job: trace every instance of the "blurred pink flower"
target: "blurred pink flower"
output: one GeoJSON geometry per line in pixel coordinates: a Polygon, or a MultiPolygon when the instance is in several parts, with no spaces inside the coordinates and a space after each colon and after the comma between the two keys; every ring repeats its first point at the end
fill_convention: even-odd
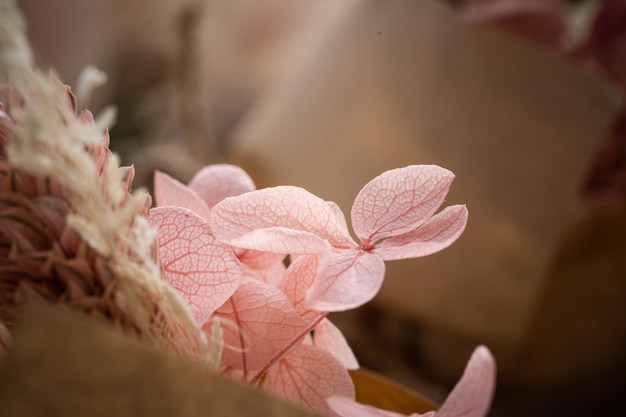
{"type": "Polygon", "coordinates": [[[463,17],[470,22],[482,22],[496,26],[510,32],[520,35],[525,38],[557,50],[562,50],[567,27],[566,18],[567,9],[564,0],[463,0],[461,8],[463,17]]]}
{"type": "MultiPolygon", "coordinates": [[[[408,417],[485,417],[489,410],[495,388],[496,370],[495,360],[489,351],[485,346],[479,346],[473,353],[461,378],[438,411],[429,412],[424,414],[412,414],[408,417]]],[[[357,403],[349,398],[334,396],[328,400],[331,409],[343,417],[405,417],[401,414],[357,403]]]]}

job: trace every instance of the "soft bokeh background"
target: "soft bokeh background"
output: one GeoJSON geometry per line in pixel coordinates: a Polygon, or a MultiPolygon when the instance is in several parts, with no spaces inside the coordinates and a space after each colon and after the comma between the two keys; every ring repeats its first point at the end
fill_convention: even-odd
{"type": "Polygon", "coordinates": [[[458,378],[475,344],[488,344],[499,363],[499,381],[492,416],[595,415],[626,409],[619,396],[626,364],[626,219],[623,190],[624,130],[618,123],[623,93],[619,70],[626,60],[623,0],[613,1],[618,22],[604,22],[597,43],[582,49],[603,2],[476,0],[455,3],[432,0],[166,0],[149,2],[144,0],[22,0],[39,65],[53,67],[65,82],[73,85],[84,65],[94,64],[109,74],[109,83],[95,94],[88,106],[97,112],[111,102],[119,108],[118,122],[112,129],[112,147],[137,168],[138,182],[150,186],[153,169],[162,169],[186,182],[200,166],[218,161],[238,163],[249,171],[259,187],[281,184],[301,185],[325,199],[336,201],[347,215],[353,198],[364,183],[386,169],[412,164],[439,164],[457,174],[448,203],[467,203],[471,217],[465,235],[449,249],[428,258],[390,263],[381,294],[368,306],[332,318],[344,331],[363,365],[389,376],[439,401],[458,378]],[[603,59],[593,60],[591,49],[604,51],[603,59]]]}

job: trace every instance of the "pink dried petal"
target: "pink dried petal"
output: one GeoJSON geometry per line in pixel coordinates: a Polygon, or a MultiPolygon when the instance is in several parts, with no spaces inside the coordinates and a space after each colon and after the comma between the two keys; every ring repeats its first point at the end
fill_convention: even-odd
{"type": "Polygon", "coordinates": [[[264,388],[282,397],[305,406],[323,415],[333,415],[331,410],[326,401],[330,396],[337,395],[351,398],[355,397],[354,387],[351,379],[347,371],[338,360],[325,350],[305,344],[298,344],[284,357],[268,370],[264,384],[264,388]]]}
{"type": "Polygon", "coordinates": [[[304,255],[296,258],[292,261],[278,286],[279,289],[284,292],[291,301],[302,318],[308,321],[314,320],[319,314],[319,312],[311,310],[305,304],[307,290],[310,288],[316,277],[320,264],[320,257],[316,255],[304,255]]]}
{"type": "Polygon", "coordinates": [[[232,239],[223,239],[223,241],[235,247],[281,254],[312,254],[329,252],[332,249],[327,241],[311,233],[282,227],[269,227],[262,229],[254,230],[232,239]]]}
{"type": "Polygon", "coordinates": [[[400,235],[389,238],[376,245],[372,252],[379,256],[384,260],[392,260],[421,257],[435,253],[447,247],[456,241],[463,232],[467,223],[468,214],[467,209],[464,205],[456,205],[448,207],[433,217],[416,230],[400,235]]]}
{"type": "MultiPolygon", "coordinates": [[[[222,355],[222,367],[231,370],[241,370],[245,380],[250,373],[260,369],[292,341],[300,333],[306,328],[306,324],[297,314],[292,304],[281,291],[260,281],[252,280],[246,280],[235,292],[215,313],[214,317],[218,318],[222,327],[224,340],[224,349],[222,355]]],[[[211,320],[203,327],[210,330],[211,320]]]]}
{"type": "Polygon", "coordinates": [[[327,201],[327,203],[333,211],[338,221],[341,225],[340,227],[343,229],[348,230],[348,227],[346,219],[344,214],[339,205],[334,202],[330,201],[327,201]]]}
{"type": "Polygon", "coordinates": [[[135,176],[135,171],[134,166],[126,166],[120,167],[118,171],[125,190],[128,192],[131,190],[131,186],[135,176]]]}
{"type": "Polygon", "coordinates": [[[217,164],[204,167],[196,173],[189,183],[189,187],[200,196],[201,199],[210,207],[212,207],[227,197],[236,196],[252,191],[256,189],[254,182],[243,169],[233,165],[223,164],[217,164]]]}
{"type": "Polygon", "coordinates": [[[210,215],[209,208],[203,200],[191,189],[172,177],[160,171],[155,171],[154,178],[154,190],[155,202],[157,206],[173,206],[186,208],[196,213],[200,216],[208,220],[210,215]]]}
{"type": "Polygon", "coordinates": [[[326,318],[319,323],[315,328],[314,335],[314,345],[318,347],[326,350],[339,360],[346,369],[359,369],[359,364],[353,352],[342,333],[332,322],[326,318]]]}
{"type": "Polygon", "coordinates": [[[51,265],[56,276],[63,282],[72,282],[76,281],[84,283],[87,287],[95,284],[94,279],[94,271],[86,260],[82,259],[66,259],[58,258],[52,260],[51,265]]]}
{"type": "Polygon", "coordinates": [[[602,69],[620,88],[623,94],[626,90],[626,2],[622,0],[603,0],[600,5],[594,21],[587,38],[573,53],[579,58],[593,58],[602,69]]]}
{"type": "MultiPolygon", "coordinates": [[[[109,148],[110,138],[108,131],[105,133],[101,142],[91,150],[94,160],[96,164],[97,172],[102,173],[109,157],[110,157],[111,153],[109,148]]],[[[93,117],[88,111],[84,111],[91,117],[91,121],[93,124],[93,117]]]]}
{"type": "Polygon", "coordinates": [[[371,300],[378,292],[383,282],[385,267],[383,260],[379,257],[371,253],[358,250],[342,250],[333,254],[331,259],[307,292],[306,305],[311,309],[319,311],[343,311],[357,307],[371,300]]]}
{"type": "Polygon", "coordinates": [[[242,264],[242,270],[245,276],[255,279],[270,285],[277,288],[279,282],[283,279],[286,269],[285,265],[281,262],[272,265],[272,266],[265,269],[256,269],[248,267],[246,264],[242,264]]]}
{"type": "Polygon", "coordinates": [[[14,193],[18,190],[20,195],[26,198],[34,197],[38,195],[37,188],[37,179],[20,171],[15,169],[6,161],[0,161],[0,192],[4,193],[9,192],[14,193]]]}
{"type": "Polygon", "coordinates": [[[45,270],[46,262],[49,252],[45,251],[37,252],[32,252],[24,254],[20,253],[18,255],[15,250],[10,258],[11,258],[22,273],[34,280],[41,279],[45,280],[49,278],[45,270]]]}
{"type": "Polygon", "coordinates": [[[282,262],[285,256],[282,254],[272,253],[247,249],[238,248],[234,248],[236,254],[241,263],[254,270],[262,270],[273,269],[278,264],[283,265],[282,262]]]}
{"type": "Polygon", "coordinates": [[[15,124],[11,118],[4,110],[4,106],[0,102],[0,155],[4,155],[4,147],[6,139],[11,131],[15,128],[15,124]]]}
{"type": "Polygon", "coordinates": [[[490,407],[495,387],[496,369],[495,361],[489,350],[484,346],[479,346],[474,351],[466,367],[463,375],[459,381],[436,414],[437,417],[483,417],[487,415],[490,407]]]}
{"type": "Polygon", "coordinates": [[[219,306],[223,304],[234,292],[239,284],[241,276],[239,263],[230,247],[219,242],[212,235],[207,221],[190,210],[177,207],[158,207],[150,211],[150,224],[157,229],[160,256],[165,276],[170,285],[178,291],[189,305],[192,313],[198,325],[202,326],[219,306]]]}
{"type": "Polygon", "coordinates": [[[41,221],[37,218],[35,214],[22,207],[16,206],[14,207],[8,207],[2,210],[0,214],[0,231],[10,238],[16,246],[22,251],[27,252],[31,252],[48,248],[51,237],[51,232],[43,228],[41,221]]]}
{"type": "Polygon", "coordinates": [[[36,198],[30,208],[33,212],[41,221],[48,230],[55,236],[60,236],[66,225],[65,218],[70,209],[69,205],[64,201],[57,198],[44,196],[42,197],[36,198]]]}
{"type": "Polygon", "coordinates": [[[495,25],[509,32],[519,34],[525,38],[558,50],[563,47],[563,40],[567,27],[567,8],[565,2],[561,0],[465,0],[462,10],[465,19],[474,22],[487,22],[495,25]]]}
{"type": "Polygon", "coordinates": [[[387,171],[366,184],[356,197],[352,208],[351,215],[354,232],[360,238],[362,245],[367,246],[373,245],[379,239],[405,233],[417,228],[432,216],[443,202],[445,197],[454,178],[452,172],[434,165],[415,165],[387,171]]]}
{"type": "Polygon", "coordinates": [[[329,241],[331,245],[339,247],[354,247],[355,245],[343,223],[338,219],[335,211],[328,203],[299,187],[283,186],[254,191],[240,196],[228,198],[215,206],[212,211],[211,220],[211,228],[219,239],[230,240],[238,238],[245,234],[255,230],[278,227],[305,232],[318,236],[329,241]]]}

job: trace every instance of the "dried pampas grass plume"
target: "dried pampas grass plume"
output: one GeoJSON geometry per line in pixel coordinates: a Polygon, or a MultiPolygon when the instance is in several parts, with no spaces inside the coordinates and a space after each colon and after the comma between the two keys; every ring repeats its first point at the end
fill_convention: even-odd
{"type": "Polygon", "coordinates": [[[68,87],[32,67],[32,55],[24,34],[24,23],[13,0],[0,0],[0,116],[0,352],[11,342],[6,330],[12,330],[25,297],[34,297],[55,303],[63,303],[102,317],[160,347],[186,357],[206,359],[206,343],[184,303],[165,281],[157,259],[154,232],[150,227],[146,216],[151,204],[150,196],[142,190],[130,192],[134,171],[133,167],[120,167],[118,158],[108,150],[108,133],[100,131],[89,112],[83,111],[78,116],[76,98],[68,87]]]}

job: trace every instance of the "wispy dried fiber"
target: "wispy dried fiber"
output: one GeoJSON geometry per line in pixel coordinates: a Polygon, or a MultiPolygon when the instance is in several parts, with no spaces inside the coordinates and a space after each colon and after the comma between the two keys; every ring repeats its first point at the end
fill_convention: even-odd
{"type": "Polygon", "coordinates": [[[102,316],[123,328],[154,344],[184,356],[199,358],[205,354],[205,344],[184,304],[164,280],[156,258],[155,237],[146,217],[151,204],[150,196],[142,190],[130,192],[134,167],[120,167],[118,159],[108,149],[108,133],[99,131],[89,111],[77,114],[76,99],[69,88],[50,76],[32,68],[30,50],[24,34],[24,24],[13,0],[0,0],[0,82],[4,83],[0,91],[0,324],[11,330],[26,297],[33,297],[68,304],[92,314],[102,316]]]}

